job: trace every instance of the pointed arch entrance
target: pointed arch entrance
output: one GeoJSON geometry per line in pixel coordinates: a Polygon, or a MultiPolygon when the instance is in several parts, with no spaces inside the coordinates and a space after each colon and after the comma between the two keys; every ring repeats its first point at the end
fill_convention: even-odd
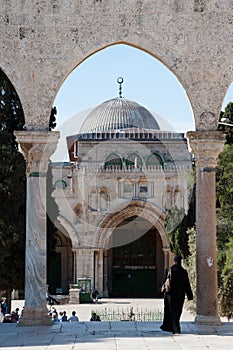
{"type": "Polygon", "coordinates": [[[164,228],[164,224],[165,214],[158,208],[144,201],[138,200],[134,200],[124,205],[120,206],[113,212],[108,215],[103,221],[96,235],[97,239],[94,245],[104,249],[104,266],[103,270],[107,272],[103,277],[103,283],[99,281],[100,286],[102,283],[104,295],[114,297],[155,297],[159,296],[160,285],[164,269],[169,265],[171,257],[168,238],[164,228]]]}
{"type": "Polygon", "coordinates": [[[112,239],[115,243],[113,248],[109,249],[108,260],[108,264],[109,268],[108,272],[109,278],[109,297],[129,297],[133,298],[148,297],[157,297],[159,294],[159,286],[161,279],[161,273],[163,270],[163,259],[162,242],[158,230],[146,220],[138,216],[132,216],[122,222],[112,233],[112,239]],[[123,245],[115,246],[119,240],[124,242],[124,235],[132,236],[132,241],[123,245]]]}

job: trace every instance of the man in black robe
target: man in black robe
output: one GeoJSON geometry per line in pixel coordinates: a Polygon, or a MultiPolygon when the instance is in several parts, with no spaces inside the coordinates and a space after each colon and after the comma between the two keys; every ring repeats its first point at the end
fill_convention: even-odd
{"type": "MultiPolygon", "coordinates": [[[[172,332],[174,334],[181,333],[180,323],[180,319],[182,311],[185,298],[185,294],[189,300],[193,300],[193,294],[191,288],[187,271],[181,265],[181,256],[174,256],[174,264],[170,267],[171,283],[171,287],[169,292],[164,294],[164,315],[163,324],[159,327],[164,331],[172,332]]],[[[162,284],[164,283],[167,277],[169,270],[166,270],[165,274],[163,278],[162,284]]]]}

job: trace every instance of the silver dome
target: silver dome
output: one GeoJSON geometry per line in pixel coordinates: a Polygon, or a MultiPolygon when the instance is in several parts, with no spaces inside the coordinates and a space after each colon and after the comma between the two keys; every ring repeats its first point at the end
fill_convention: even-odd
{"type": "Polygon", "coordinates": [[[135,102],[126,99],[121,97],[111,99],[102,103],[92,110],[83,123],[80,130],[80,134],[96,132],[119,130],[132,128],[147,129],[152,129],[161,130],[157,122],[153,116],[146,108],[135,102]]]}

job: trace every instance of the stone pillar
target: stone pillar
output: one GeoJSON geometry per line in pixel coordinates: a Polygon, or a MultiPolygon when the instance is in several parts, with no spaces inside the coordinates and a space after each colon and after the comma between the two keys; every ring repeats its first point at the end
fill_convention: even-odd
{"type": "Polygon", "coordinates": [[[108,250],[104,250],[103,253],[103,297],[108,297],[108,250]]]}
{"type": "Polygon", "coordinates": [[[223,149],[225,141],[225,135],[220,131],[189,131],[187,135],[188,140],[195,157],[196,173],[196,273],[197,279],[196,283],[197,289],[197,294],[196,315],[195,322],[199,324],[220,324],[221,322],[218,313],[217,286],[216,236],[216,197],[215,192],[216,188],[215,177],[215,168],[217,164],[218,156],[223,149]]]}
{"type": "Polygon", "coordinates": [[[73,283],[76,284],[77,284],[77,249],[72,249],[73,255],[73,283]]]}
{"type": "Polygon", "coordinates": [[[93,284],[93,278],[94,270],[93,272],[94,264],[94,252],[93,250],[88,248],[84,248],[84,249],[81,248],[76,250],[76,273],[77,279],[80,278],[91,278],[93,284]]]}
{"type": "Polygon", "coordinates": [[[104,274],[103,257],[103,249],[99,249],[101,250],[96,251],[96,270],[95,279],[96,287],[99,292],[100,295],[103,296],[103,278],[104,274]]]}
{"type": "Polygon", "coordinates": [[[169,248],[162,248],[164,253],[164,270],[168,269],[170,266],[169,256],[170,250],[169,248]]]}
{"type": "Polygon", "coordinates": [[[47,244],[46,239],[46,178],[49,159],[56,149],[59,136],[59,132],[22,131],[15,131],[16,140],[20,145],[21,150],[26,160],[27,185],[26,224],[26,257],[25,280],[25,298],[24,315],[20,320],[19,325],[47,325],[52,323],[47,314],[46,300],[45,296],[47,288],[47,252],[46,248],[47,244]]]}

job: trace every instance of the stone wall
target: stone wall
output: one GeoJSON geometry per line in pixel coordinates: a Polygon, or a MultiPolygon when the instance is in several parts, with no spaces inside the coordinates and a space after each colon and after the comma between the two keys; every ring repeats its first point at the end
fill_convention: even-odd
{"type": "Polygon", "coordinates": [[[45,0],[41,1],[21,0],[9,0],[1,2],[0,29],[1,44],[0,55],[0,67],[7,75],[15,87],[23,105],[28,130],[48,130],[50,111],[57,93],[63,82],[73,69],[92,54],[110,45],[123,43],[131,45],[147,52],[165,64],[177,77],[185,89],[190,100],[194,113],[197,130],[213,130],[217,128],[218,117],[224,97],[233,78],[233,67],[232,62],[233,50],[232,43],[233,0],[146,0],[107,0],[45,0]]]}

